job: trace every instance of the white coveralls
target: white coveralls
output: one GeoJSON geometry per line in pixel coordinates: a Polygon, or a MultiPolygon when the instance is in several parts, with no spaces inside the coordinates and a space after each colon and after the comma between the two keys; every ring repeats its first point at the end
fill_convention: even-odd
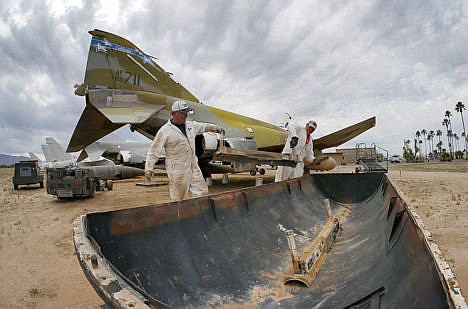
{"type": "Polygon", "coordinates": [[[208,194],[208,188],[198,164],[198,160],[195,153],[195,136],[207,131],[213,131],[220,127],[211,124],[195,122],[196,121],[186,121],[186,136],[182,133],[180,129],[169,121],[159,129],[147,153],[145,167],[145,171],[153,170],[155,164],[165,151],[166,156],[165,161],[166,170],[169,180],[169,186],[171,201],[177,201],[189,198],[189,191],[193,197],[203,196],[208,194]]]}
{"type": "Polygon", "coordinates": [[[285,144],[282,154],[289,155],[290,160],[295,160],[297,163],[296,167],[279,166],[276,172],[275,181],[276,182],[299,177],[303,176],[304,172],[304,163],[303,161],[306,157],[311,163],[314,159],[313,150],[313,142],[311,136],[307,144],[307,133],[305,127],[305,125],[301,125],[297,123],[292,123],[288,125],[288,137],[285,144]],[[290,147],[290,142],[292,137],[298,137],[298,144],[293,148],[290,147]]]}

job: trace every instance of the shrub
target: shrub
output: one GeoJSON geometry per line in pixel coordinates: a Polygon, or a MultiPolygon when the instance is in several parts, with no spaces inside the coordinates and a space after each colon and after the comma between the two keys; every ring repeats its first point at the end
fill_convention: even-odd
{"type": "Polygon", "coordinates": [[[440,161],[451,161],[452,159],[449,153],[445,152],[443,152],[440,157],[440,161]]]}
{"type": "Polygon", "coordinates": [[[456,151],[455,154],[455,158],[458,159],[463,159],[464,157],[464,152],[462,151],[456,151]]]}

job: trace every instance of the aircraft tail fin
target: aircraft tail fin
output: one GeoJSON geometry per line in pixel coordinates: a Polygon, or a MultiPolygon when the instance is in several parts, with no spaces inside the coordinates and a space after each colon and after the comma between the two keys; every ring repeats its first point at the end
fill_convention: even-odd
{"type": "Polygon", "coordinates": [[[89,89],[109,88],[112,89],[124,89],[142,91],[146,91],[176,97],[194,102],[200,102],[197,98],[180,84],[172,79],[172,74],[166,71],[157,64],[154,57],[146,54],[131,42],[126,39],[111,33],[96,29],[89,32],[92,36],[88,57],[84,83],[89,89]]]}
{"type": "MultiPolygon", "coordinates": [[[[54,138],[50,137],[46,137],[46,146],[49,158],[51,159],[50,162],[59,161],[67,161],[72,160],[72,158],[71,154],[67,153],[66,152],[63,146],[54,139],[54,138]]],[[[46,155],[45,152],[44,155],[46,155]]]]}
{"type": "Polygon", "coordinates": [[[46,163],[47,162],[52,162],[54,161],[52,155],[49,150],[47,145],[42,144],[41,147],[42,151],[44,155],[46,163]]]}
{"type": "Polygon", "coordinates": [[[36,160],[38,162],[42,162],[42,161],[37,155],[32,152],[29,152],[29,156],[32,160],[36,160]]]}

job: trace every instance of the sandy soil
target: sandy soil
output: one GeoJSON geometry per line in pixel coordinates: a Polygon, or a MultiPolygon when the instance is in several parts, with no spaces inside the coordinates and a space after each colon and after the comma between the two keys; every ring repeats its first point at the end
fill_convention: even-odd
{"type": "MultiPolygon", "coordinates": [[[[76,259],[72,237],[72,223],[79,215],[91,212],[133,207],[168,201],[169,199],[167,186],[149,188],[135,185],[143,179],[114,181],[114,191],[97,192],[94,198],[64,201],[48,194],[37,185],[13,190],[11,180],[13,169],[0,169],[0,273],[3,279],[0,283],[0,308],[99,308],[103,303],[86,279],[76,259]]],[[[468,292],[468,271],[464,265],[468,265],[468,162],[461,161],[448,164],[436,164],[414,167],[399,165],[391,165],[389,173],[395,183],[420,215],[442,250],[455,273],[465,296],[468,292]]],[[[255,177],[241,175],[229,175],[230,181],[228,185],[221,185],[221,175],[214,176],[214,184],[210,189],[210,194],[255,185],[255,177]]],[[[273,182],[274,176],[270,170],[264,178],[264,183],[273,182]]],[[[165,174],[162,173],[152,180],[159,181],[166,181],[165,174]]],[[[337,172],[354,170],[353,168],[337,167],[337,172]]]]}
{"type": "Polygon", "coordinates": [[[406,197],[406,201],[413,206],[422,219],[426,227],[430,231],[456,276],[466,301],[468,293],[468,175],[468,161],[456,161],[458,162],[429,164],[412,166],[393,166],[390,170],[390,176],[398,188],[406,197]]]}

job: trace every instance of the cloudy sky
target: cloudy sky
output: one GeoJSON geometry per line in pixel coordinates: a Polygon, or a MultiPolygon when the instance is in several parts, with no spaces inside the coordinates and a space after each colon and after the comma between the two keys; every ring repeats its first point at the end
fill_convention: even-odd
{"type": "MultiPolygon", "coordinates": [[[[417,130],[444,130],[442,123],[446,109],[452,112],[453,131],[461,137],[462,129],[460,114],[455,111],[456,102],[461,101],[468,107],[468,2],[460,0],[439,0],[274,1],[131,1],[129,5],[124,1],[20,1],[2,0],[0,4],[0,135],[0,153],[19,154],[33,151],[40,155],[45,136],[53,136],[66,146],[85,104],[84,98],[73,95],[73,85],[83,81],[87,54],[91,37],[86,31],[96,28],[111,32],[127,38],[148,54],[158,58],[157,62],[204,103],[277,124],[285,122],[285,113],[290,113],[299,122],[314,118],[318,123],[316,138],[372,116],[377,116],[377,126],[341,147],[353,147],[357,143],[376,144],[392,153],[402,153],[403,139],[413,139],[417,130]]],[[[129,139],[144,140],[125,128],[118,133],[129,139]]]]}

